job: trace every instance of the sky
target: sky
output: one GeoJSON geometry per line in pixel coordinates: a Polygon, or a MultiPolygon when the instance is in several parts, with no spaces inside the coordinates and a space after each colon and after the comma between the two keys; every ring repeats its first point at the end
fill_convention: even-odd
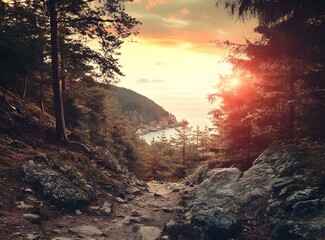
{"type": "Polygon", "coordinates": [[[215,91],[214,87],[220,75],[225,75],[231,73],[231,66],[224,60],[227,55],[226,49],[219,49],[211,43],[212,40],[231,41],[241,43],[245,42],[245,38],[254,40],[253,28],[257,25],[254,20],[244,23],[231,17],[222,9],[216,8],[214,0],[134,0],[134,3],[127,6],[127,12],[142,22],[138,29],[140,33],[129,41],[125,42],[121,49],[120,63],[123,67],[122,70],[125,75],[117,86],[129,88],[151,99],[176,116],[178,120],[186,119],[194,126],[199,125],[203,127],[211,124],[208,113],[213,107],[208,101],[207,96],[215,91]]]}

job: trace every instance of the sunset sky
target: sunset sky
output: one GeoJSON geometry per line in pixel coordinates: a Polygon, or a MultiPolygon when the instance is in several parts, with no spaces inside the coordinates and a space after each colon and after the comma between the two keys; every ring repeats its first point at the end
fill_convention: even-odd
{"type": "Polygon", "coordinates": [[[257,23],[253,21],[243,23],[231,17],[221,9],[216,8],[214,0],[135,0],[134,4],[127,6],[127,12],[141,21],[140,34],[133,38],[133,42],[126,42],[121,50],[120,64],[125,75],[119,85],[133,90],[151,99],[176,116],[178,120],[185,118],[194,126],[209,124],[208,113],[212,108],[207,99],[207,95],[214,91],[213,87],[218,79],[219,74],[224,75],[230,72],[230,66],[222,60],[226,55],[225,50],[218,49],[208,41],[213,40],[228,40],[238,42],[245,42],[244,37],[254,41],[253,29],[257,23]]]}

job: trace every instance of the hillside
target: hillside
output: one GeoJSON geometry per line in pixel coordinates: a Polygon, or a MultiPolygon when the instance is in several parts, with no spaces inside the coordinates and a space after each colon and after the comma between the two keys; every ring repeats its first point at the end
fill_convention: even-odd
{"type": "Polygon", "coordinates": [[[52,116],[42,112],[33,104],[22,100],[7,90],[0,89],[0,239],[35,240],[45,240],[76,239],[80,237],[84,239],[111,240],[130,239],[165,239],[212,240],[272,239],[276,240],[291,239],[324,239],[325,234],[324,223],[325,208],[324,173],[324,144],[284,145],[270,148],[258,157],[250,168],[243,172],[236,168],[215,168],[208,166],[199,168],[197,172],[187,178],[181,183],[152,182],[145,183],[138,180],[107,150],[87,143],[91,153],[85,154],[77,145],[57,143],[54,138],[54,120],[52,116]]]}
{"type": "Polygon", "coordinates": [[[78,146],[70,143],[58,143],[54,137],[54,118],[50,115],[41,111],[37,106],[32,103],[22,100],[11,92],[0,87],[0,211],[0,240],[14,239],[21,240],[42,240],[75,239],[79,238],[104,240],[137,239],[145,234],[147,229],[159,235],[164,224],[170,219],[175,217],[175,213],[168,211],[168,207],[176,205],[179,200],[178,193],[171,193],[168,187],[162,194],[169,197],[167,201],[165,197],[158,198],[156,185],[148,185],[138,180],[106,149],[95,146],[88,142],[87,147],[91,150],[86,154],[78,146]],[[137,229],[133,228],[135,223],[141,223],[137,229]],[[149,202],[149,206],[143,205],[149,202]]]}
{"type": "Polygon", "coordinates": [[[140,94],[128,89],[121,87],[113,86],[114,93],[118,100],[121,106],[122,111],[128,118],[136,127],[143,132],[153,131],[177,126],[177,121],[174,115],[170,113],[150,99],[140,94]]]}

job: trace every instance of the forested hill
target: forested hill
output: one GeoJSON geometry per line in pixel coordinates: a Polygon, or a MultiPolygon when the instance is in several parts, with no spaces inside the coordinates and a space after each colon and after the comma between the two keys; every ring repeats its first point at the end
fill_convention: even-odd
{"type": "Polygon", "coordinates": [[[170,113],[156,103],[150,99],[140,94],[128,89],[121,87],[113,86],[114,93],[118,100],[121,106],[122,111],[137,128],[150,131],[155,130],[161,129],[169,127],[174,127],[177,125],[177,121],[174,115],[170,113]]]}

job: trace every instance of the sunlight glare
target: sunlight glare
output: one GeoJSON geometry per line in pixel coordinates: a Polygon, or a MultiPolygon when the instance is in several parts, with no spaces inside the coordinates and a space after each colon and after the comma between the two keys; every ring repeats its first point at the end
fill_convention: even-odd
{"type": "Polygon", "coordinates": [[[235,78],[231,78],[229,82],[231,87],[236,88],[234,87],[239,87],[237,86],[241,83],[240,82],[239,78],[233,77],[235,78]]]}

